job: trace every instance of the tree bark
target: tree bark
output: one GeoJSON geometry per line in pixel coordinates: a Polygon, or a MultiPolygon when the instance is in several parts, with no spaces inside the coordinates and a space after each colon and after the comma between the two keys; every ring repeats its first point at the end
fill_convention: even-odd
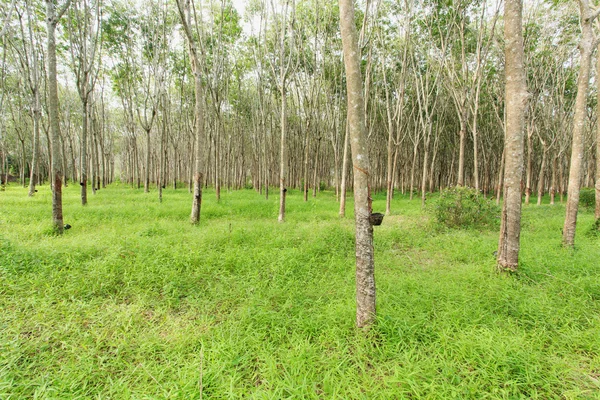
{"type": "MultiPolygon", "coordinates": [[[[457,186],[464,186],[464,175],[465,155],[466,133],[467,128],[466,124],[467,116],[465,111],[461,112],[460,124],[459,139],[459,158],[458,173],[457,186]]],[[[412,197],[412,191],[411,194],[412,197]]]]}
{"type": "Polygon", "coordinates": [[[546,143],[542,142],[543,147],[542,158],[538,180],[538,191],[537,206],[541,205],[544,192],[544,184],[545,186],[544,177],[544,173],[546,166],[547,152],[547,148],[546,143]]]}
{"type": "Polygon", "coordinates": [[[354,21],[354,8],[352,0],[340,0],[340,20],[344,58],[347,80],[348,112],[348,122],[351,140],[352,158],[354,173],[354,188],[356,236],[356,282],[357,316],[356,323],[358,327],[367,327],[373,323],[376,315],[376,298],[374,268],[373,228],[370,222],[371,206],[371,200],[369,190],[369,162],[365,126],[363,87],[360,65],[361,61],[356,28],[354,21]]]}
{"type": "Polygon", "coordinates": [[[339,217],[345,217],[346,200],[347,184],[346,186],[347,179],[347,175],[348,165],[347,167],[348,159],[349,133],[348,119],[347,117],[346,125],[344,141],[343,158],[342,163],[342,171],[340,193],[340,202],[339,217]]]}
{"type": "Polygon", "coordinates": [[[500,271],[517,271],[520,245],[521,195],[521,180],[523,173],[523,153],[525,110],[527,100],[526,73],[525,75],[522,24],[522,5],[521,0],[506,0],[505,5],[505,54],[506,64],[505,68],[506,80],[505,86],[506,112],[504,198],[501,219],[501,225],[498,251],[497,266],[500,271]]]}
{"type": "Polygon", "coordinates": [[[584,133],[587,115],[587,97],[590,75],[592,54],[596,45],[596,39],[592,27],[594,17],[587,0],[580,0],[580,5],[582,36],[579,47],[581,56],[580,67],[577,85],[577,93],[573,126],[572,147],[568,185],[568,192],[565,223],[563,229],[563,244],[566,246],[573,246],[576,228],[581,176],[583,163],[584,151],[584,133]]]}
{"type": "Polygon", "coordinates": [[[188,45],[194,78],[195,100],[195,116],[196,122],[195,131],[195,159],[193,179],[193,194],[192,209],[190,218],[191,224],[198,224],[200,220],[201,205],[202,199],[203,174],[202,170],[203,164],[204,127],[203,98],[203,92],[201,72],[200,57],[196,43],[191,28],[190,0],[177,0],[177,4],[183,27],[188,41],[188,45]]]}
{"type": "Polygon", "coordinates": [[[285,87],[285,83],[282,79],[281,100],[281,127],[280,150],[280,197],[278,221],[283,223],[285,219],[285,205],[287,188],[286,187],[287,170],[286,172],[287,163],[286,128],[287,130],[286,122],[287,108],[287,104],[285,87]]]}
{"type": "Polygon", "coordinates": [[[53,0],[46,0],[47,43],[48,77],[48,108],[51,137],[51,152],[52,156],[51,167],[51,175],[53,179],[52,186],[52,214],[54,231],[58,234],[62,234],[64,229],[62,203],[62,183],[61,179],[62,175],[61,168],[62,163],[60,157],[60,131],[58,107],[57,59],[56,56],[56,42],[55,33],[58,22],[70,4],[71,0],[67,0],[62,9],[56,14],[55,5],[53,0]]]}
{"type": "MultiPolygon", "coordinates": [[[[596,160],[595,183],[595,218],[597,222],[600,218],[600,123],[597,123],[596,140],[596,160]]],[[[600,116],[600,79],[596,78],[598,102],[597,105],[597,112],[600,116]]],[[[600,76],[600,57],[597,56],[597,72],[596,77],[600,76]]]]}

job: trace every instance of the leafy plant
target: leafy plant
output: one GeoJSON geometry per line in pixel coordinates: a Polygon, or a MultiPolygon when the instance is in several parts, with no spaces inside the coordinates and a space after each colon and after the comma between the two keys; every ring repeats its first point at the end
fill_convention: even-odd
{"type": "Polygon", "coordinates": [[[587,210],[594,209],[595,205],[595,189],[593,188],[583,188],[580,190],[579,205],[587,210]]]}
{"type": "Polygon", "coordinates": [[[437,222],[451,228],[473,228],[496,227],[498,223],[499,208],[491,200],[487,199],[474,189],[465,187],[452,187],[442,191],[437,201],[434,206],[435,215],[437,222]]]}

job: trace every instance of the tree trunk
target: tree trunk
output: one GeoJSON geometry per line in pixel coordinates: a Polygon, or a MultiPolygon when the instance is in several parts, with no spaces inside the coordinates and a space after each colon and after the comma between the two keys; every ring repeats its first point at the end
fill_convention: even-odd
{"type": "Polygon", "coordinates": [[[545,143],[542,143],[543,147],[542,160],[540,168],[539,176],[538,181],[538,191],[537,206],[541,205],[542,199],[544,192],[544,173],[547,155],[547,148],[545,143]]]}
{"type": "Polygon", "coordinates": [[[281,86],[281,127],[280,150],[280,199],[278,221],[283,223],[285,219],[285,204],[287,188],[286,187],[286,179],[287,173],[286,169],[287,163],[286,128],[287,130],[286,121],[286,113],[287,103],[285,87],[285,83],[282,78],[281,86]]]}
{"type": "Polygon", "coordinates": [[[199,224],[202,198],[203,175],[202,171],[203,161],[204,127],[203,99],[200,57],[192,31],[191,23],[190,0],[177,0],[177,4],[180,17],[188,41],[188,45],[194,78],[195,100],[195,113],[196,131],[194,147],[195,147],[195,161],[193,179],[193,199],[190,220],[192,224],[199,224]]]}
{"type": "MultiPolygon", "coordinates": [[[[597,123],[596,132],[596,160],[595,183],[595,217],[596,221],[600,220],[600,123],[597,123]]],[[[597,112],[600,116],[600,79],[596,78],[597,88],[597,94],[598,98],[597,107],[597,112]]],[[[599,77],[600,71],[600,57],[597,56],[597,72],[596,76],[599,77]]]]}
{"type": "Polygon", "coordinates": [[[340,192],[340,200],[339,217],[345,217],[346,200],[346,196],[347,186],[346,187],[348,164],[347,166],[348,158],[349,132],[349,128],[348,124],[349,122],[347,117],[343,152],[342,169],[341,183],[340,192]]]}
{"type": "Polygon", "coordinates": [[[314,199],[316,196],[317,190],[321,191],[320,190],[320,183],[318,180],[318,168],[319,154],[321,138],[319,136],[317,139],[317,146],[315,154],[314,168],[313,173],[313,193],[312,195],[314,199]]]}
{"type": "Polygon", "coordinates": [[[526,75],[525,76],[522,24],[522,5],[521,0],[506,0],[505,5],[505,68],[506,128],[505,151],[504,198],[502,210],[497,265],[499,271],[515,271],[518,266],[518,258],[520,246],[521,194],[521,181],[523,170],[523,151],[525,110],[527,98],[526,75]]]}
{"type": "Polygon", "coordinates": [[[60,131],[58,105],[57,61],[56,56],[56,43],[55,34],[57,23],[69,6],[71,0],[67,0],[62,9],[56,15],[54,1],[50,0],[46,0],[47,43],[48,81],[48,110],[51,135],[51,152],[52,156],[51,169],[51,175],[53,179],[52,192],[52,214],[54,231],[58,234],[62,234],[64,226],[63,222],[62,199],[61,164],[59,147],[60,131]]]}
{"type": "Polygon", "coordinates": [[[367,327],[374,322],[376,311],[376,297],[374,267],[373,228],[370,222],[371,206],[371,200],[369,190],[369,163],[366,137],[362,78],[360,66],[360,58],[354,14],[353,2],[349,0],[340,0],[340,20],[344,58],[347,80],[348,114],[354,172],[354,190],[356,234],[356,280],[357,316],[356,323],[358,327],[367,327]]]}
{"type": "Polygon", "coordinates": [[[533,145],[532,141],[533,129],[533,121],[530,121],[527,134],[527,152],[526,175],[526,180],[525,201],[525,205],[530,205],[530,198],[532,191],[531,185],[532,177],[532,151],[533,145]]]}
{"type": "Polygon", "coordinates": [[[39,101],[39,94],[37,90],[34,96],[33,124],[33,151],[28,194],[30,197],[34,195],[36,191],[35,188],[35,173],[38,168],[39,158],[39,133],[40,125],[41,111],[39,101]]]}
{"type": "Polygon", "coordinates": [[[82,205],[87,205],[87,180],[88,176],[87,165],[87,157],[88,159],[87,150],[88,147],[87,142],[89,121],[88,118],[88,102],[82,99],[82,134],[81,138],[80,161],[80,175],[81,197],[81,201],[82,205]]]}
{"type": "Polygon", "coordinates": [[[592,54],[596,45],[596,40],[592,28],[593,17],[592,12],[586,0],[580,0],[582,36],[579,48],[581,56],[580,67],[577,86],[577,94],[575,104],[572,141],[572,149],[569,174],[567,203],[566,210],[566,216],[563,231],[563,244],[566,246],[573,246],[576,228],[581,176],[584,153],[584,133],[587,115],[587,95],[590,75],[592,54]]]}
{"type": "MultiPolygon", "coordinates": [[[[462,112],[460,120],[459,142],[459,156],[458,175],[457,186],[464,186],[464,174],[465,154],[466,132],[467,128],[466,125],[466,112],[462,112]]],[[[411,197],[412,199],[412,192],[411,197]]]]}
{"type": "Polygon", "coordinates": [[[145,169],[144,188],[144,192],[149,194],[150,174],[150,159],[151,155],[150,148],[151,143],[150,142],[150,129],[146,129],[146,152],[145,169]]]}
{"type": "Polygon", "coordinates": [[[556,183],[556,172],[558,160],[558,157],[555,157],[552,164],[551,179],[551,186],[549,191],[550,193],[550,204],[553,205],[555,204],[556,183]]]}

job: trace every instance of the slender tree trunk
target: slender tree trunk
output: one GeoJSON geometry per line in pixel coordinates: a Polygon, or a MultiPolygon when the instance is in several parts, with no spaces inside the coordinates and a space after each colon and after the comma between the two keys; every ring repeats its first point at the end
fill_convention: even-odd
{"type": "Polygon", "coordinates": [[[280,151],[280,199],[278,221],[283,223],[285,219],[285,204],[287,188],[286,187],[287,170],[286,172],[287,163],[286,128],[287,103],[285,87],[285,82],[282,78],[281,87],[281,128],[280,151]]]}
{"type": "Polygon", "coordinates": [[[312,195],[314,199],[316,196],[317,190],[321,191],[320,190],[320,183],[318,180],[318,170],[319,154],[321,138],[319,136],[317,139],[317,146],[315,154],[314,168],[313,173],[313,193],[312,195]]]}
{"type": "Polygon", "coordinates": [[[538,181],[538,191],[537,206],[541,205],[544,192],[544,173],[546,166],[547,151],[546,144],[542,143],[543,147],[542,160],[540,168],[539,176],[538,181]]]}
{"type": "Polygon", "coordinates": [[[146,153],[145,170],[144,187],[144,191],[145,193],[149,193],[150,178],[150,170],[151,150],[150,133],[150,129],[146,129],[146,153]]]}
{"type": "MultiPolygon", "coordinates": [[[[160,143],[159,150],[160,154],[159,155],[160,160],[159,161],[159,178],[157,183],[158,191],[158,196],[159,202],[162,202],[163,191],[164,183],[166,182],[165,175],[166,174],[164,149],[166,133],[166,123],[165,116],[163,116],[163,120],[162,122],[160,143]]],[[[167,114],[166,113],[166,104],[163,108],[163,113],[167,114]]]]}
{"type": "MultiPolygon", "coordinates": [[[[596,129],[596,160],[595,183],[595,217],[596,221],[600,220],[600,122],[598,122],[596,129]]],[[[598,100],[597,105],[597,112],[600,116],[600,79],[596,78],[598,100]]],[[[600,56],[597,56],[597,72],[596,76],[599,77],[600,75],[600,56]]]]}
{"type": "MultiPolygon", "coordinates": [[[[457,186],[464,186],[464,174],[465,156],[466,134],[467,129],[466,124],[466,112],[463,111],[461,114],[462,116],[460,119],[459,144],[459,156],[458,175],[457,186]]],[[[412,191],[411,193],[411,199],[412,197],[412,191]]]]}
{"type": "Polygon", "coordinates": [[[411,200],[413,199],[414,189],[414,180],[416,164],[417,159],[418,147],[418,143],[416,143],[413,148],[413,154],[411,170],[410,175],[410,192],[409,199],[411,200]]]}
{"type": "Polygon", "coordinates": [[[221,188],[220,182],[221,178],[220,173],[220,165],[221,167],[220,158],[220,140],[221,118],[219,112],[221,111],[217,111],[217,119],[215,123],[216,127],[215,138],[215,158],[214,162],[215,172],[215,193],[217,202],[221,201],[220,200],[220,196],[221,188]]]}
{"type": "Polygon", "coordinates": [[[369,190],[369,163],[365,127],[363,88],[360,64],[360,54],[354,17],[354,8],[352,0],[339,0],[340,10],[340,20],[344,58],[347,79],[348,113],[354,172],[354,190],[356,234],[356,280],[357,316],[356,323],[358,327],[367,327],[373,323],[376,312],[376,294],[374,269],[373,228],[370,222],[371,206],[371,200],[369,190]]]}
{"type": "Polygon", "coordinates": [[[526,182],[525,205],[530,205],[530,198],[532,191],[531,185],[532,177],[532,151],[533,145],[532,141],[533,129],[533,121],[531,121],[529,127],[527,134],[527,151],[526,174],[526,182]]]}
{"type": "Polygon", "coordinates": [[[303,186],[303,193],[304,201],[307,202],[308,200],[308,175],[309,153],[309,143],[310,121],[310,116],[307,120],[307,128],[305,133],[304,150],[304,160],[303,181],[304,179],[303,186]]]}
{"type": "Polygon", "coordinates": [[[26,160],[25,140],[24,138],[20,140],[21,144],[21,154],[20,177],[20,181],[23,188],[27,187],[26,186],[25,170],[27,165],[26,160]]]}
{"type": "Polygon", "coordinates": [[[88,159],[87,150],[87,146],[88,128],[89,124],[88,119],[88,102],[82,99],[82,134],[81,138],[80,161],[80,175],[81,197],[81,201],[82,205],[87,205],[87,180],[88,176],[87,165],[87,157],[88,159]]]}
{"type": "Polygon", "coordinates": [[[592,54],[596,45],[596,39],[592,30],[593,16],[592,12],[586,0],[580,0],[582,36],[579,47],[581,56],[580,67],[577,86],[577,94],[576,98],[572,140],[572,149],[569,174],[567,203],[566,210],[566,216],[563,231],[563,244],[566,246],[573,246],[576,228],[580,186],[584,153],[584,133],[587,115],[587,95],[590,75],[592,54]]]}
{"type": "MultiPolygon", "coordinates": [[[[428,165],[429,147],[429,143],[430,139],[428,137],[424,142],[424,149],[423,166],[422,171],[421,192],[422,208],[424,208],[426,203],[426,191],[427,169],[428,165]]],[[[427,129],[431,129],[431,125],[429,125],[427,129]]]]}
{"type": "Polygon", "coordinates": [[[34,97],[33,124],[33,150],[32,161],[31,165],[29,187],[28,194],[30,197],[34,195],[36,191],[35,188],[35,173],[38,168],[39,158],[39,138],[40,134],[39,131],[40,127],[41,109],[39,103],[39,93],[35,92],[34,97]]]}
{"type": "Polygon", "coordinates": [[[202,199],[203,173],[202,174],[203,160],[204,130],[203,96],[200,57],[195,39],[192,32],[191,21],[190,0],[177,0],[177,4],[180,17],[188,41],[188,45],[194,78],[195,100],[195,141],[194,145],[195,155],[195,160],[193,180],[193,194],[192,209],[190,218],[191,224],[198,224],[200,220],[201,205],[202,199]]]}
{"type": "Polygon", "coordinates": [[[520,246],[521,194],[521,181],[523,170],[523,150],[525,111],[527,99],[526,75],[524,65],[523,35],[522,28],[522,5],[521,0],[507,0],[504,7],[505,11],[505,73],[506,123],[505,154],[504,198],[502,210],[497,265],[500,271],[515,271],[518,266],[518,258],[520,246]]]}
{"type": "Polygon", "coordinates": [[[556,174],[558,159],[558,157],[554,157],[552,165],[551,178],[550,197],[550,204],[553,205],[555,204],[556,182],[556,174]]]}
{"type": "Polygon", "coordinates": [[[67,0],[62,9],[56,14],[54,1],[50,0],[46,0],[47,43],[48,81],[48,110],[51,135],[51,152],[52,156],[51,169],[51,175],[53,179],[52,192],[52,214],[54,231],[58,234],[62,234],[64,226],[63,222],[61,168],[62,163],[60,159],[60,131],[58,105],[57,61],[56,56],[56,42],[55,33],[58,22],[70,4],[70,0],[67,0]]]}
{"type": "Polygon", "coordinates": [[[348,158],[349,132],[348,120],[347,119],[345,133],[343,154],[342,167],[341,185],[340,192],[340,202],[339,217],[345,217],[346,199],[347,185],[346,187],[348,164],[347,166],[348,158]]]}

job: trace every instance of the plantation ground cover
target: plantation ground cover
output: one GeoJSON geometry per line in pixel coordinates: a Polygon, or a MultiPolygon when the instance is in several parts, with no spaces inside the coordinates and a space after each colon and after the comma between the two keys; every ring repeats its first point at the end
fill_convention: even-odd
{"type": "MultiPolygon", "coordinates": [[[[497,230],[453,230],[437,227],[429,210],[421,210],[420,201],[397,196],[392,206],[393,212],[375,232],[378,321],[368,334],[354,329],[354,259],[352,201],[348,204],[349,218],[339,219],[334,194],[326,192],[304,204],[300,191],[289,192],[286,224],[277,223],[278,197],[267,200],[252,190],[224,193],[219,204],[210,190],[205,193],[200,227],[189,226],[190,194],[185,190],[165,190],[162,204],[155,195],[116,184],[91,196],[89,206],[81,207],[75,184],[64,190],[64,221],[74,227],[59,238],[50,233],[50,190],[42,185],[35,198],[27,198],[26,190],[13,186],[0,193],[0,399],[40,398],[181,399],[203,398],[310,399],[418,399],[600,398],[600,239],[586,234],[594,219],[591,211],[580,212],[575,250],[563,249],[560,244],[564,210],[563,205],[524,206],[520,274],[511,277],[494,273],[497,230]]],[[[384,210],[385,194],[375,196],[374,210],[384,210]]]]}

